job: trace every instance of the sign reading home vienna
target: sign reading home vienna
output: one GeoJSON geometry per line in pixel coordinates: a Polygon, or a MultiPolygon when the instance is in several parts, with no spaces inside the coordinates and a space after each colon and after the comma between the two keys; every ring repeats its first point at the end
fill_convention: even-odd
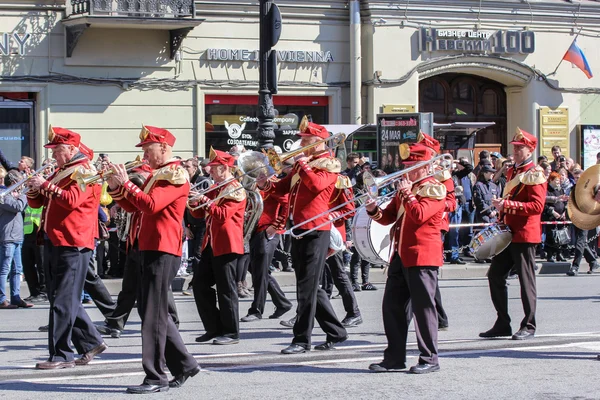
{"type": "Polygon", "coordinates": [[[430,28],[420,28],[419,41],[419,49],[421,52],[438,51],[458,51],[476,53],[493,53],[498,54],[513,53],[532,54],[535,50],[535,34],[531,31],[513,31],[509,30],[487,31],[459,30],[454,30],[430,28]]]}
{"type": "MultiPolygon", "coordinates": [[[[334,61],[330,51],[299,51],[277,50],[277,60],[280,62],[318,63],[328,63],[334,61]]],[[[254,61],[258,62],[259,56],[259,50],[235,49],[212,49],[207,49],[206,54],[208,60],[223,61],[254,61]]]]}

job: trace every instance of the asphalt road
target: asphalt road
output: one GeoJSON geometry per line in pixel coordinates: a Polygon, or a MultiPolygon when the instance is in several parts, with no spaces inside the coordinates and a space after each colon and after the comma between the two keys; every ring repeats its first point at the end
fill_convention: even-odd
{"type": "MultiPolygon", "coordinates": [[[[420,376],[403,373],[374,374],[367,371],[368,364],[379,361],[386,343],[381,320],[381,301],[383,290],[356,293],[365,323],[349,330],[350,339],[335,350],[327,352],[313,351],[299,356],[284,356],[278,352],[290,343],[291,331],[280,326],[278,321],[266,319],[252,323],[241,323],[241,343],[233,346],[198,345],[193,339],[203,332],[193,299],[180,295],[176,296],[181,322],[181,331],[188,348],[203,366],[203,371],[180,388],[152,396],[159,398],[244,399],[318,398],[469,399],[474,398],[497,399],[520,398],[537,399],[599,399],[600,395],[598,378],[600,346],[600,276],[581,275],[575,278],[538,275],[538,331],[535,339],[522,342],[505,339],[490,340],[478,339],[478,333],[491,327],[495,317],[485,279],[445,280],[441,282],[442,295],[450,320],[450,329],[439,334],[441,372],[420,376]]],[[[121,339],[105,339],[110,349],[87,366],[57,371],[40,371],[33,368],[35,363],[47,358],[47,336],[36,329],[47,322],[48,304],[41,304],[31,309],[3,310],[0,328],[0,392],[3,399],[35,399],[59,396],[63,399],[126,398],[125,387],[140,384],[144,376],[141,366],[140,323],[135,311],[121,339]]],[[[512,280],[509,287],[510,307],[515,331],[522,316],[518,281],[512,280]]],[[[416,364],[418,352],[411,326],[408,365],[416,364]]],[[[92,306],[85,306],[94,321],[102,321],[101,314],[92,306]]],[[[316,327],[313,340],[315,345],[324,341],[324,333],[316,327]]],[[[344,315],[340,299],[332,301],[339,317],[344,315]]],[[[250,302],[244,299],[240,305],[240,315],[245,315],[250,302]]],[[[287,297],[294,298],[294,287],[286,287],[287,297]]],[[[267,312],[273,309],[269,302],[267,312]]]]}

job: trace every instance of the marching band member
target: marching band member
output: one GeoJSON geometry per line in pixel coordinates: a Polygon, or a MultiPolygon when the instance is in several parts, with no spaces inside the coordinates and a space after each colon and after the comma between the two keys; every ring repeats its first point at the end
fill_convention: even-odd
{"type": "Polygon", "coordinates": [[[89,261],[95,246],[95,238],[98,233],[98,211],[101,187],[96,184],[88,185],[83,191],[72,176],[95,172],[83,149],[89,150],[81,142],[80,135],[67,129],[49,127],[48,142],[44,147],[52,149],[52,156],[56,161],[57,169],[46,179],[39,175],[30,178],[27,183],[29,190],[27,194],[29,206],[33,208],[43,207],[39,235],[44,240],[45,252],[50,258],[49,273],[47,277],[47,288],[50,304],[48,340],[50,356],[48,361],[37,363],[36,369],[51,369],[68,368],[89,363],[94,357],[108,349],[80,302],[89,261]],[[70,345],[71,340],[82,358],[75,360],[70,345]]]}
{"type": "MultiPolygon", "coordinates": [[[[319,286],[329,246],[331,225],[327,224],[299,239],[292,239],[292,260],[297,283],[297,318],[293,328],[294,337],[291,345],[282,350],[282,354],[299,354],[310,350],[312,333],[315,318],[327,336],[326,342],[315,347],[316,350],[330,350],[338,343],[347,340],[347,332],[338,319],[324,290],[319,286]]],[[[277,193],[289,193],[290,215],[293,224],[299,224],[319,214],[323,215],[299,229],[297,233],[313,228],[328,221],[329,204],[341,166],[339,160],[330,156],[324,142],[317,145],[296,158],[292,172],[278,183],[269,183],[274,186],[277,193]]],[[[329,137],[328,131],[322,126],[308,122],[305,117],[300,125],[301,147],[307,146],[329,137]]]]}
{"type": "MultiPolygon", "coordinates": [[[[438,320],[436,311],[435,294],[437,285],[438,269],[443,263],[443,246],[440,239],[447,188],[433,177],[428,177],[413,185],[412,182],[428,176],[428,167],[424,166],[406,174],[408,179],[402,179],[398,185],[398,193],[383,211],[373,201],[367,205],[368,214],[379,223],[385,225],[393,224],[393,255],[390,263],[383,301],[383,317],[388,346],[384,353],[383,361],[369,366],[370,370],[376,372],[394,372],[406,368],[406,346],[409,324],[414,314],[417,339],[420,354],[418,364],[410,368],[410,372],[419,374],[439,371],[437,343],[438,320]]],[[[429,160],[433,157],[430,149],[421,144],[410,145],[410,154],[403,162],[407,166],[429,160]]]]}
{"type": "Polygon", "coordinates": [[[502,252],[493,258],[488,274],[488,279],[492,301],[497,313],[497,319],[492,328],[478,335],[482,338],[512,336],[513,340],[533,339],[536,328],[535,312],[536,308],[536,290],[535,261],[536,247],[541,241],[541,215],[544,209],[547,182],[543,170],[534,163],[532,155],[537,145],[537,139],[529,133],[517,128],[517,132],[512,141],[515,166],[507,172],[507,183],[503,193],[505,197],[491,200],[493,205],[502,215],[500,219],[509,226],[513,235],[511,244],[502,252]],[[508,311],[508,296],[506,284],[507,277],[512,267],[518,272],[521,289],[521,298],[525,314],[518,332],[512,335],[511,320],[508,311]]]}
{"type": "Polygon", "coordinates": [[[181,386],[188,378],[197,374],[200,370],[197,361],[188,353],[178,330],[169,314],[168,305],[168,294],[171,283],[176,274],[180,264],[183,228],[182,222],[189,189],[187,175],[180,165],[180,161],[172,157],[172,148],[176,139],[168,130],[150,126],[143,126],[140,135],[141,141],[135,147],[142,147],[145,159],[154,171],[140,188],[130,181],[124,165],[113,165],[114,174],[108,179],[111,195],[115,195],[117,203],[130,212],[140,210],[139,230],[146,229],[149,233],[137,237],[142,263],[141,295],[138,299],[138,306],[142,322],[142,363],[146,375],[142,385],[128,388],[127,393],[141,394],[167,391],[169,386],[176,387],[181,386]],[[175,378],[170,383],[164,370],[165,364],[175,378]]]}
{"type": "Polygon", "coordinates": [[[214,339],[213,344],[226,345],[239,343],[239,310],[236,277],[237,260],[244,252],[243,229],[246,204],[246,193],[238,180],[233,179],[232,169],[235,159],[229,153],[211,149],[209,168],[214,184],[211,188],[229,180],[230,183],[222,185],[219,189],[211,190],[205,195],[198,196],[197,200],[190,200],[188,206],[195,218],[205,218],[207,227],[203,242],[200,261],[194,272],[194,284],[193,288],[196,305],[206,333],[196,338],[196,342],[204,343],[214,339]],[[216,284],[216,291],[212,288],[216,284]],[[217,295],[219,307],[217,309],[217,295]]]}
{"type": "Polygon", "coordinates": [[[288,212],[288,193],[281,194],[276,193],[272,185],[269,190],[264,189],[268,181],[277,183],[278,179],[274,176],[267,178],[266,174],[262,172],[256,182],[263,200],[263,211],[256,228],[250,240],[250,265],[254,295],[254,299],[247,315],[240,320],[244,322],[249,322],[261,319],[263,314],[266,301],[266,294],[269,293],[275,306],[274,313],[268,317],[271,319],[278,319],[292,308],[292,303],[288,300],[269,270],[279,240],[280,232],[284,231],[288,212]]]}
{"type": "MultiPolygon", "coordinates": [[[[339,251],[327,258],[325,267],[330,269],[333,282],[340,294],[346,315],[341,322],[344,327],[351,327],[359,325],[363,322],[356,298],[349,278],[344,268],[343,252],[339,251]]],[[[351,179],[347,176],[343,175],[339,175],[335,185],[335,189],[329,204],[329,208],[333,208],[344,203],[348,204],[330,213],[331,218],[334,219],[341,215],[350,213],[344,217],[340,218],[333,222],[334,227],[341,235],[343,243],[347,243],[346,226],[346,220],[351,219],[354,214],[350,212],[355,209],[354,202],[349,202],[353,197],[351,179]]]]}

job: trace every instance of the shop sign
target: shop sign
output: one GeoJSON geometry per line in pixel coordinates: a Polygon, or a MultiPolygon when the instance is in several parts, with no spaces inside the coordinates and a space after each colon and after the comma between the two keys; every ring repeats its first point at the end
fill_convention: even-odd
{"type": "Polygon", "coordinates": [[[535,49],[535,33],[532,31],[515,31],[509,30],[487,31],[463,30],[454,30],[431,28],[420,28],[419,37],[419,52],[446,51],[476,53],[513,54],[517,53],[526,54],[534,53],[535,49]]]}
{"type": "MultiPolygon", "coordinates": [[[[335,61],[330,51],[303,51],[281,50],[277,50],[277,60],[280,62],[316,63],[327,63],[335,61]]],[[[251,61],[258,62],[259,58],[259,50],[237,49],[227,49],[211,48],[206,51],[206,58],[211,61],[251,61]]]]}
{"type": "Polygon", "coordinates": [[[1,37],[0,44],[0,55],[7,56],[15,53],[14,49],[16,49],[21,56],[25,54],[25,45],[32,35],[29,33],[20,34],[16,32],[11,33],[3,33],[1,37]]]}

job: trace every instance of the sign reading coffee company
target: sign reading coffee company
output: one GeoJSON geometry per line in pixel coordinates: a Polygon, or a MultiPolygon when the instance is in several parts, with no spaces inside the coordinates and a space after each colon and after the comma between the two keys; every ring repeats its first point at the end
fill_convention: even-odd
{"type": "MultiPolygon", "coordinates": [[[[316,63],[325,63],[334,62],[333,57],[330,51],[305,51],[277,50],[277,60],[280,62],[316,63]]],[[[235,49],[216,49],[212,48],[206,50],[206,56],[208,60],[221,61],[251,61],[258,62],[259,54],[259,50],[235,49]]]]}
{"type": "Polygon", "coordinates": [[[513,31],[509,30],[487,31],[459,30],[454,30],[431,28],[420,28],[419,39],[419,49],[421,52],[444,51],[454,51],[476,53],[491,53],[498,54],[513,53],[530,54],[535,51],[535,34],[531,31],[513,31]]]}

